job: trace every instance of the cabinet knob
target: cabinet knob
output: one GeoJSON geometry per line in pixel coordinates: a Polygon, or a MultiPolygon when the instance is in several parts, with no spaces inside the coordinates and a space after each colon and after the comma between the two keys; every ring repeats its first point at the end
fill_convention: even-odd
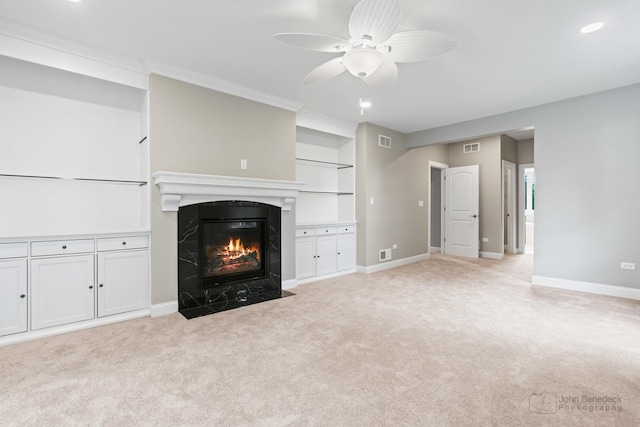
{"type": "Polygon", "coordinates": [[[338,252],[338,256],[339,255],[342,253],[338,252]]]}
{"type": "Polygon", "coordinates": [[[99,284],[100,289],[101,288],[105,286],[103,284],[99,284]]]}
{"type": "Polygon", "coordinates": [[[93,289],[93,285],[91,285],[90,284],[89,289],[93,289]]]}
{"type": "Polygon", "coordinates": [[[124,241],[123,240],[122,245],[126,245],[126,241],[124,241]]]}
{"type": "Polygon", "coordinates": [[[23,299],[27,296],[25,294],[21,294],[20,297],[20,298],[24,298],[23,299]]]}
{"type": "Polygon", "coordinates": [[[304,230],[303,234],[307,234],[306,230],[305,232],[304,230]]]}
{"type": "Polygon", "coordinates": [[[63,244],[62,249],[67,249],[67,247],[68,246],[64,245],[63,244]]]}

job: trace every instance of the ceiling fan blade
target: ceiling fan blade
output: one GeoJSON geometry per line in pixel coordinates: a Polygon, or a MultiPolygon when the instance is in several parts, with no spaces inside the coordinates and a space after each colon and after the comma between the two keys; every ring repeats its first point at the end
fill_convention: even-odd
{"type": "Polygon", "coordinates": [[[273,36],[279,40],[285,43],[304,48],[316,51],[327,52],[344,52],[349,45],[348,41],[336,37],[318,34],[306,33],[278,33],[273,36]]]}
{"type": "Polygon", "coordinates": [[[364,78],[363,81],[368,85],[375,88],[388,88],[392,86],[397,79],[398,75],[398,69],[397,65],[393,62],[389,61],[384,61],[378,69],[372,74],[364,78]]]}
{"type": "Polygon", "coordinates": [[[396,33],[384,44],[390,48],[385,57],[388,61],[398,62],[416,62],[421,61],[438,56],[451,50],[457,46],[457,42],[449,36],[439,32],[423,30],[424,31],[411,31],[396,33]]]}
{"type": "Polygon", "coordinates": [[[349,23],[349,32],[354,39],[360,40],[367,36],[371,37],[374,44],[380,43],[384,42],[391,37],[398,27],[402,17],[402,12],[400,0],[361,0],[355,7],[351,15],[349,23]]]}
{"type": "Polygon", "coordinates": [[[304,84],[312,84],[326,80],[336,76],[346,71],[346,67],[342,63],[342,57],[338,57],[331,60],[322,64],[314,69],[306,76],[304,80],[304,84]]]}

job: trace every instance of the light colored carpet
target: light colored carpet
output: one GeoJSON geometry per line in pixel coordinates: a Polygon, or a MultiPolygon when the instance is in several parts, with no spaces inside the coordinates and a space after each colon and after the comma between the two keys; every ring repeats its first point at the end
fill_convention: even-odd
{"type": "Polygon", "coordinates": [[[135,426],[302,425],[317,426],[565,425],[640,426],[640,302],[530,286],[531,255],[508,256],[505,260],[471,260],[437,255],[427,261],[370,275],[357,274],[298,287],[295,296],[190,320],[177,314],[156,318],[147,318],[0,348],[0,426],[135,426]],[[582,397],[621,397],[620,410],[599,410],[595,403],[566,410],[560,407],[563,396],[582,397]]]}

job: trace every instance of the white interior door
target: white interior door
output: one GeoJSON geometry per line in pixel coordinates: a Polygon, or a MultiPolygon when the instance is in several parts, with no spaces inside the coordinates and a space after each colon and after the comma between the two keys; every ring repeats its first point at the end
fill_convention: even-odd
{"type": "Polygon", "coordinates": [[[479,257],[479,165],[473,165],[445,169],[445,253],[455,255],[475,258],[479,257]]]}

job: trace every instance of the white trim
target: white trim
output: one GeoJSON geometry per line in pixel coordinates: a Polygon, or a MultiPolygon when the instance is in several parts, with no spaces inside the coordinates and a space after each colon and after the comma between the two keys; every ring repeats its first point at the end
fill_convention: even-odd
{"type": "Polygon", "coordinates": [[[430,253],[441,253],[441,248],[439,247],[430,247],[430,253]]]}
{"type": "Polygon", "coordinates": [[[37,330],[8,335],[0,338],[0,346],[9,345],[67,333],[73,332],[120,322],[145,317],[150,316],[150,309],[143,309],[126,313],[108,316],[81,322],[76,322],[64,325],[37,330]]]}
{"type": "Polygon", "coordinates": [[[159,171],[151,174],[162,196],[162,211],[178,211],[179,207],[198,203],[227,200],[240,200],[264,203],[279,207],[284,211],[290,211],[299,191],[305,184],[301,182],[239,177],[196,174],[159,171]]]}
{"type": "Polygon", "coordinates": [[[419,262],[424,261],[430,258],[430,253],[425,253],[427,254],[423,254],[387,262],[367,267],[361,266],[356,267],[357,272],[366,274],[370,274],[382,271],[399,267],[419,262]]]}
{"type": "Polygon", "coordinates": [[[305,285],[311,283],[328,279],[334,278],[351,274],[356,273],[356,269],[351,269],[349,270],[345,270],[334,273],[318,276],[310,277],[305,279],[297,280],[297,285],[305,285]]]}
{"type": "Polygon", "coordinates": [[[342,121],[326,116],[309,109],[304,108],[296,114],[296,126],[312,129],[327,133],[338,135],[349,138],[355,138],[356,136],[357,123],[342,121]]]}
{"type": "Polygon", "coordinates": [[[640,300],[640,289],[609,285],[589,282],[578,281],[534,275],[532,278],[532,285],[568,290],[608,296],[631,299],[636,300],[640,300]]]}
{"type": "Polygon", "coordinates": [[[20,25],[0,18],[0,55],[18,59],[109,81],[145,90],[149,89],[149,82],[148,75],[141,61],[134,58],[108,53],[102,50],[98,50],[86,47],[77,43],[20,25]]]}
{"type": "Polygon", "coordinates": [[[151,317],[158,317],[178,312],[179,306],[178,301],[171,301],[169,302],[161,303],[152,305],[151,310],[151,314],[150,312],[151,317]]]}
{"type": "Polygon", "coordinates": [[[288,290],[297,287],[298,283],[296,279],[292,279],[290,280],[283,280],[281,284],[281,289],[284,290],[288,290]]]}
{"type": "Polygon", "coordinates": [[[479,255],[480,255],[481,258],[494,259],[499,260],[503,259],[504,255],[503,253],[497,253],[480,251],[479,255]]]}
{"type": "Polygon", "coordinates": [[[259,91],[250,89],[234,83],[192,71],[155,60],[148,59],[145,61],[147,71],[151,74],[156,74],[175,79],[202,87],[272,106],[296,112],[302,108],[302,104],[259,91]]]}

